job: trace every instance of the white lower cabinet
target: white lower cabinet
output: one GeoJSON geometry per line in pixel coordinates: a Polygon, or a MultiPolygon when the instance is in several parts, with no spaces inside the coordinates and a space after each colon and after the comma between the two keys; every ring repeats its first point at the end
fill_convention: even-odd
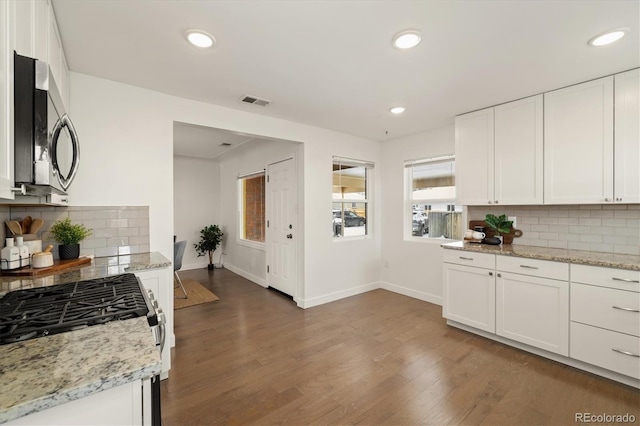
{"type": "Polygon", "coordinates": [[[443,314],[449,324],[484,336],[635,387],[640,388],[640,271],[617,269],[457,250],[445,249],[443,255],[443,314]]]}
{"type": "Polygon", "coordinates": [[[571,265],[571,333],[570,358],[589,363],[640,380],[640,271],[624,271],[608,268],[579,265],[571,265]]]}
{"type": "MultiPolygon", "coordinates": [[[[495,333],[495,280],[494,269],[474,266],[478,264],[484,266],[490,264],[495,266],[495,255],[490,255],[473,253],[468,255],[457,256],[462,264],[445,262],[443,271],[444,283],[444,292],[443,317],[488,332],[495,333]]],[[[455,257],[448,258],[445,255],[445,260],[455,261],[455,257]]]]}
{"type": "Polygon", "coordinates": [[[497,289],[496,316],[496,334],[507,338],[565,356],[569,356],[569,282],[503,272],[497,272],[496,285],[497,289]]]}
{"type": "Polygon", "coordinates": [[[150,413],[143,406],[143,400],[150,406],[151,390],[149,385],[150,379],[135,381],[106,390],[72,401],[61,404],[5,423],[12,426],[17,425],[151,425],[150,413]]]}

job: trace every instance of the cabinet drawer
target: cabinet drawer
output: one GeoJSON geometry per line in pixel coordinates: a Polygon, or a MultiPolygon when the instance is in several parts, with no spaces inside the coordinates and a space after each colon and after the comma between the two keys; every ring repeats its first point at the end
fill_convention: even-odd
{"type": "Polygon", "coordinates": [[[581,283],[607,287],[631,291],[640,292],[640,271],[624,270],[618,269],[571,264],[571,281],[581,283]]]}
{"type": "Polygon", "coordinates": [[[496,269],[500,271],[511,272],[519,274],[568,281],[569,277],[569,265],[565,263],[518,257],[506,256],[496,256],[496,269]]]}
{"type": "Polygon", "coordinates": [[[444,262],[490,269],[495,269],[495,260],[496,256],[492,254],[480,253],[460,250],[444,249],[443,258],[444,262]]]}
{"type": "Polygon", "coordinates": [[[578,323],[572,322],[570,330],[570,357],[582,361],[635,378],[640,380],[640,338],[578,323]]]}
{"type": "Polygon", "coordinates": [[[571,320],[599,327],[618,332],[640,336],[640,293],[633,292],[575,283],[571,283],[571,320]]]}

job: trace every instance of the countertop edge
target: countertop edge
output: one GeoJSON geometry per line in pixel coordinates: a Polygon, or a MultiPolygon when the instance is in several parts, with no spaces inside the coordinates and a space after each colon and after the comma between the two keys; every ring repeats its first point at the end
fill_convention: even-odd
{"type": "Polygon", "coordinates": [[[524,258],[561,262],[572,264],[613,268],[636,271],[640,271],[640,259],[636,262],[632,261],[624,261],[595,259],[594,256],[635,256],[633,255],[617,255],[612,253],[598,252],[587,252],[575,250],[571,251],[562,249],[547,248],[539,247],[517,246],[518,252],[509,251],[505,251],[502,245],[496,246],[458,242],[441,244],[442,249],[457,250],[524,258]],[[547,253],[535,252],[543,250],[547,253]]]}
{"type": "Polygon", "coordinates": [[[159,360],[155,364],[143,367],[130,372],[123,373],[112,376],[105,379],[100,378],[77,388],[66,389],[52,394],[11,407],[5,411],[0,413],[0,424],[4,423],[69,402],[103,391],[111,389],[115,387],[154,376],[161,373],[161,364],[159,360]]]}

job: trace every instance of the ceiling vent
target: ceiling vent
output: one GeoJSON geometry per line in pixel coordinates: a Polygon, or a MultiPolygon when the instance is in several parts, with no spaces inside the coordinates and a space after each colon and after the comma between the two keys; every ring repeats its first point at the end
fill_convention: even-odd
{"type": "Polygon", "coordinates": [[[229,143],[223,142],[225,143],[222,143],[218,146],[224,147],[228,147],[232,145],[229,143]]]}
{"type": "Polygon", "coordinates": [[[268,100],[255,97],[255,96],[246,95],[240,100],[243,102],[260,106],[267,106],[272,102],[268,100]]]}

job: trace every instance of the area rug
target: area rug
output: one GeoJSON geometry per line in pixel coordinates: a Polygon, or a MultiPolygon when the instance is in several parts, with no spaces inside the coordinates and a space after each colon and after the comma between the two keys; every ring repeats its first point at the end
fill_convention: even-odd
{"type": "Polygon", "coordinates": [[[196,305],[216,301],[220,299],[213,293],[196,280],[188,279],[183,279],[182,282],[186,290],[188,296],[185,300],[178,297],[184,297],[184,294],[179,286],[174,289],[174,309],[179,309],[196,305]]]}

